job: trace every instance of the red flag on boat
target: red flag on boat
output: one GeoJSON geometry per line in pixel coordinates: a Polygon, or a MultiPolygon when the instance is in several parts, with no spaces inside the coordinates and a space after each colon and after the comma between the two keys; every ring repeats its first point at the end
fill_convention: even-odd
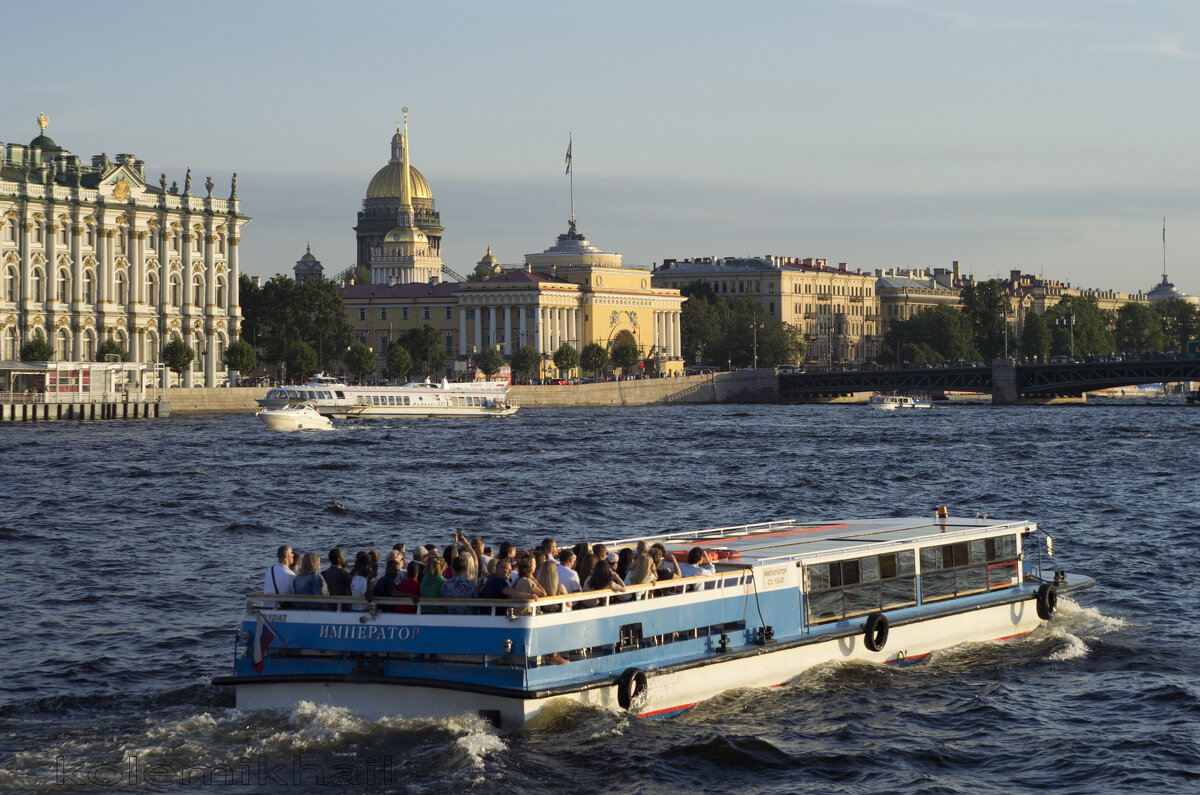
{"type": "Polygon", "coordinates": [[[257,623],[253,651],[253,668],[256,673],[263,673],[266,651],[274,637],[274,633],[260,613],[257,618],[257,623]]]}

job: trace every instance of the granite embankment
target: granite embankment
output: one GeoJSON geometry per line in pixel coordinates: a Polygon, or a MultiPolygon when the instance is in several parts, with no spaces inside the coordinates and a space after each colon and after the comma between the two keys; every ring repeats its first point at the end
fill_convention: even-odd
{"type": "MultiPolygon", "coordinates": [[[[754,371],[741,371],[702,376],[622,381],[562,386],[517,386],[512,388],[512,397],[520,405],[527,408],[548,407],[628,406],[676,403],[696,404],[721,403],[777,402],[778,397],[778,382],[773,370],[765,368],[754,371]]],[[[193,388],[168,390],[166,394],[172,416],[207,413],[242,413],[255,411],[255,400],[266,395],[267,388],[193,388]]]]}

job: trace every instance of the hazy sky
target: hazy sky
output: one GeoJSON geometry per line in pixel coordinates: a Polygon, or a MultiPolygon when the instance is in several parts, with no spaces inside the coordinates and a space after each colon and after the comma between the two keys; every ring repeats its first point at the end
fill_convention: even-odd
{"type": "Polygon", "coordinates": [[[490,245],[505,264],[546,248],[566,227],[570,196],[563,162],[569,134],[574,134],[575,205],[580,227],[595,245],[646,266],[668,257],[779,254],[849,262],[850,267],[948,266],[953,259],[981,279],[1021,270],[1084,286],[1125,291],[1148,290],[1162,278],[1162,218],[1167,217],[1167,271],[1179,289],[1200,294],[1200,202],[1195,155],[1200,67],[1200,3],[1162,0],[843,0],[771,2],[345,2],[210,2],[201,3],[121,2],[8,6],[0,140],[26,143],[37,134],[36,114],[49,115],[48,135],[77,155],[130,152],[145,160],[152,185],[161,171],[179,182],[190,165],[199,185],[210,173],[226,196],[231,172],[238,172],[243,211],[255,219],[243,234],[242,269],[252,275],[288,274],[309,240],[329,276],[353,262],[355,217],[371,176],[387,162],[396,120],[408,105],[412,159],[429,181],[444,225],[443,260],[464,276],[490,245]]]}

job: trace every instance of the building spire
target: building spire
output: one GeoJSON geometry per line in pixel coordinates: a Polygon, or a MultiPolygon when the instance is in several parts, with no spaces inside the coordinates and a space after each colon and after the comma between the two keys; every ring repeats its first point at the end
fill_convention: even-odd
{"type": "Polygon", "coordinates": [[[401,146],[401,160],[402,186],[400,206],[400,212],[407,214],[408,224],[413,225],[412,213],[411,184],[407,123],[408,109],[405,105],[402,109],[403,117],[403,138],[401,146]]]}

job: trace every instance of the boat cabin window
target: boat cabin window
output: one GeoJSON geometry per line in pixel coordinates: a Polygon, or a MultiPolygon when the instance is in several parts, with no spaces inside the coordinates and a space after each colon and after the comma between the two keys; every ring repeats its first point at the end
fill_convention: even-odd
{"type": "Polygon", "coordinates": [[[923,601],[931,601],[983,592],[1016,585],[1018,577],[1018,546],[1015,535],[999,536],[920,549],[921,573],[921,596],[923,601]]]}
{"type": "Polygon", "coordinates": [[[915,552],[909,550],[855,559],[815,564],[806,569],[808,618],[810,623],[820,623],[837,620],[882,609],[890,609],[916,604],[915,552]]]}

